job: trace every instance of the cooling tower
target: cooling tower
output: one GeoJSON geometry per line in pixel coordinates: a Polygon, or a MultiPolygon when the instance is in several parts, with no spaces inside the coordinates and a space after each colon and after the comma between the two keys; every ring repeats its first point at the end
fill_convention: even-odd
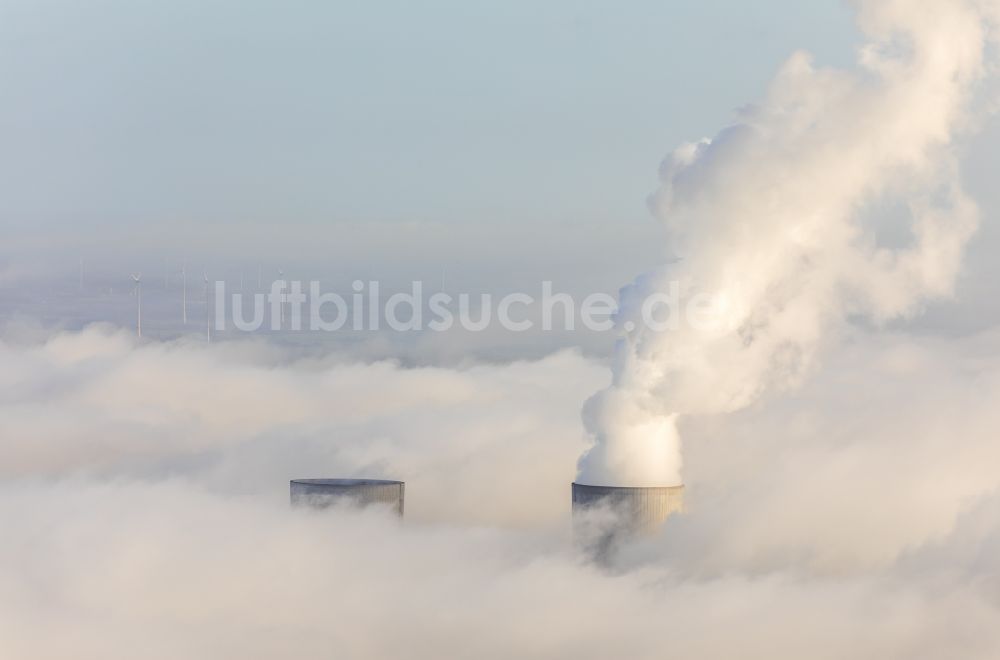
{"type": "Polygon", "coordinates": [[[402,517],[404,510],[404,499],[405,483],[400,481],[368,479],[296,479],[290,481],[290,501],[293,506],[304,506],[314,508],[325,508],[337,503],[344,503],[362,507],[374,505],[387,507],[402,517]]]}
{"type": "Polygon", "coordinates": [[[684,485],[665,487],[638,487],[598,486],[572,483],[572,507],[577,538],[600,559],[608,559],[618,543],[630,537],[653,534],[671,514],[682,510],[684,485]]]}

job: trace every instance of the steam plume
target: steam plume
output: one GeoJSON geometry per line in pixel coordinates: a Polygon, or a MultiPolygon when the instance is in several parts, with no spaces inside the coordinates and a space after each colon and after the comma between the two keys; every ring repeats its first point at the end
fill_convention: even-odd
{"type": "Polygon", "coordinates": [[[640,278],[622,291],[619,323],[625,334],[616,349],[611,386],[593,396],[584,407],[584,422],[597,443],[580,461],[579,482],[645,486],[677,484],[682,480],[678,416],[724,413],[742,409],[766,393],[796,385],[850,317],[877,323],[915,314],[928,299],[949,295],[959,272],[963,248],[977,226],[977,208],[961,189],[954,140],[970,122],[978,84],[986,74],[995,3],[950,0],[914,2],[859,2],[859,23],[865,37],[854,72],[815,67],[807,53],[793,54],[779,71],[760,105],[741,110],[738,123],[712,138],[681,146],[665,160],[650,204],[667,229],[670,249],[682,259],[640,278]],[[642,301],[653,293],[670,302],[670,320],[652,328],[642,301]]]}

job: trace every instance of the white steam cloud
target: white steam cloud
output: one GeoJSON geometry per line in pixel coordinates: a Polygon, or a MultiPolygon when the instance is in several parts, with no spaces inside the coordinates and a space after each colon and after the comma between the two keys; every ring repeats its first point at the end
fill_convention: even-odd
{"type": "Polygon", "coordinates": [[[578,479],[582,483],[651,486],[681,483],[680,416],[738,411],[765,394],[797,385],[821,352],[853,317],[878,323],[915,314],[926,300],[950,294],[959,273],[963,249],[978,224],[977,207],[964,193],[958,177],[955,139],[968,126],[979,83],[988,72],[996,4],[968,0],[859,2],[860,25],[866,37],[856,72],[814,67],[807,53],[794,54],[782,67],[761,104],[742,111],[739,122],[712,139],[679,147],[661,168],[662,184],[650,204],[666,226],[671,248],[682,259],[659,272],[643,276],[622,292],[621,326],[628,332],[616,348],[611,385],[590,399],[584,409],[585,424],[597,443],[581,460],[578,479]],[[642,301],[652,294],[671,292],[671,324],[653,330],[643,321],[642,301]]]}
{"type": "Polygon", "coordinates": [[[692,442],[686,467],[689,514],[669,519],[664,535],[630,549],[612,573],[586,564],[569,539],[569,477],[582,444],[574,419],[579,398],[602,379],[602,365],[573,353],[508,365],[405,369],[391,363],[353,364],[326,360],[288,361],[275,349],[256,344],[134,343],[128,333],[96,327],[29,341],[0,341],[0,528],[0,657],[22,660],[99,659],[243,660],[336,653],[338,657],[657,658],[995,658],[1000,652],[1000,490],[999,399],[1000,333],[959,340],[917,340],[852,330],[851,342],[832,350],[831,364],[795,394],[735,414],[689,418],[681,426],[692,442]],[[407,480],[407,519],[335,511],[318,515],[288,508],[287,478],[367,474],[407,480]]]}

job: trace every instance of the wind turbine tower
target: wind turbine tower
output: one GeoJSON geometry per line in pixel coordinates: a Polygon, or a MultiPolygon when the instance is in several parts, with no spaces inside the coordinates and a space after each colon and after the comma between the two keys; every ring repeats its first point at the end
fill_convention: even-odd
{"type": "Polygon", "coordinates": [[[141,272],[131,275],[134,285],[133,292],[137,298],[137,335],[140,339],[142,335],[141,314],[142,309],[141,306],[141,272]]]}
{"type": "MultiPolygon", "coordinates": [[[[284,286],[282,287],[282,292],[279,298],[279,327],[282,331],[284,328],[284,307],[285,299],[284,286]]],[[[284,285],[284,273],[283,269],[279,268],[278,269],[279,280],[281,280],[283,285],[284,285]]]]}
{"type": "Polygon", "coordinates": [[[187,323],[186,286],[186,263],[182,267],[181,276],[182,274],[182,322],[185,326],[187,323]]]}
{"type": "Polygon", "coordinates": [[[211,341],[211,311],[209,297],[209,280],[207,276],[207,272],[203,270],[204,288],[205,309],[206,325],[206,339],[209,344],[211,341]]]}

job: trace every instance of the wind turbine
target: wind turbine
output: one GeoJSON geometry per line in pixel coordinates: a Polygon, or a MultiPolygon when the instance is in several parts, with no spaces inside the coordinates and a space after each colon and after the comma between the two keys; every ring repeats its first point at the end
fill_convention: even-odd
{"type": "Polygon", "coordinates": [[[278,268],[278,272],[279,278],[283,282],[282,291],[279,298],[279,328],[283,330],[284,322],[284,304],[285,300],[284,287],[284,272],[282,268],[278,268]]]}
{"type": "Polygon", "coordinates": [[[181,272],[182,278],[182,320],[183,326],[187,324],[186,292],[186,264],[182,264],[182,268],[181,272]]]}
{"type": "Polygon", "coordinates": [[[205,307],[206,325],[206,339],[209,344],[211,341],[211,312],[209,302],[209,280],[207,275],[207,271],[203,271],[205,307]]]}
{"type": "Polygon", "coordinates": [[[140,339],[142,335],[141,314],[141,273],[130,274],[134,284],[133,293],[137,298],[137,335],[140,339]]]}

